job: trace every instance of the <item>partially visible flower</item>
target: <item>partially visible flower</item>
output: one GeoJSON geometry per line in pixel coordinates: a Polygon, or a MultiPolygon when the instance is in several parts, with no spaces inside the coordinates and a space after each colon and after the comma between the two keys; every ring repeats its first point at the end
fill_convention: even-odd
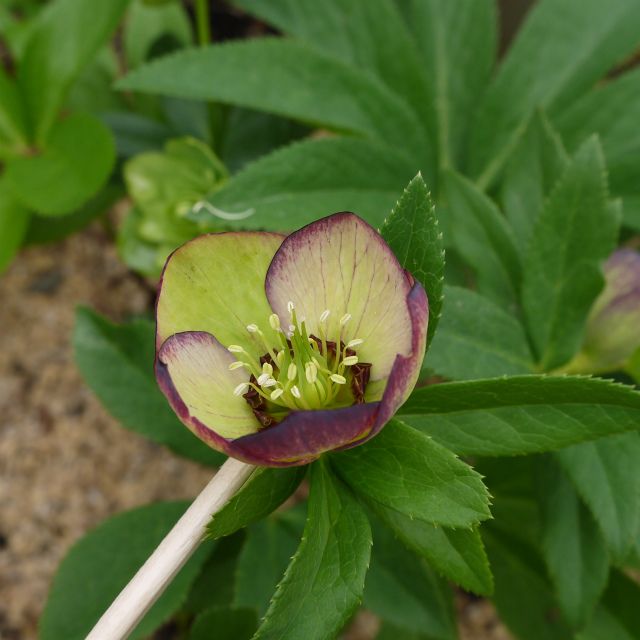
{"type": "Polygon", "coordinates": [[[257,465],[288,466],[308,463],[327,451],[352,447],[376,435],[406,399],[415,385],[425,351],[428,307],[425,291],[401,266],[378,232],[352,213],[339,213],[304,227],[286,238],[275,233],[237,232],[203,235],[174,252],[165,266],[157,307],[157,342],[156,375],[161,388],[181,420],[202,440],[231,456],[257,465]]]}
{"type": "Polygon", "coordinates": [[[567,368],[571,372],[598,373],[622,369],[632,355],[640,345],[640,253],[629,249],[622,249],[615,252],[604,265],[605,287],[593,306],[588,318],[584,343],[581,352],[567,368]]]}

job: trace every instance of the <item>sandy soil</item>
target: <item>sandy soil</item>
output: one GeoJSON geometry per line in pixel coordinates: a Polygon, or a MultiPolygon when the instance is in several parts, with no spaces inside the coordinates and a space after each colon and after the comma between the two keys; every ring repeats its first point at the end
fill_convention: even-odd
{"type": "MultiPolygon", "coordinates": [[[[211,472],[121,428],[104,410],[82,381],[73,363],[71,340],[75,305],[87,304],[117,321],[146,310],[151,302],[149,291],[123,267],[101,227],[96,225],[56,246],[36,247],[24,251],[0,280],[0,502],[0,640],[30,640],[37,637],[37,623],[56,567],[71,544],[103,519],[116,512],[159,499],[192,498],[207,481],[211,472]]],[[[509,638],[488,602],[461,598],[458,603],[462,640],[505,640],[509,638]]],[[[347,635],[350,640],[369,640],[379,627],[374,617],[365,612],[360,614],[347,635]]]]}

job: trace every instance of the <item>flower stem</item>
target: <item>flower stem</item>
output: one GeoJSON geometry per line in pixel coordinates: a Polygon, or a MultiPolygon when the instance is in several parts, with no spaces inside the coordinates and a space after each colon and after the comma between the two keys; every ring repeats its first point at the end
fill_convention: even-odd
{"type": "Polygon", "coordinates": [[[209,44],[211,40],[209,3],[209,0],[195,0],[195,7],[196,23],[198,42],[200,46],[205,46],[209,44]]]}
{"type": "Polygon", "coordinates": [[[202,540],[205,527],[212,515],[220,511],[249,478],[255,467],[233,459],[228,459],[128,584],[117,597],[86,638],[86,640],[125,640],[193,553],[202,540]]]}

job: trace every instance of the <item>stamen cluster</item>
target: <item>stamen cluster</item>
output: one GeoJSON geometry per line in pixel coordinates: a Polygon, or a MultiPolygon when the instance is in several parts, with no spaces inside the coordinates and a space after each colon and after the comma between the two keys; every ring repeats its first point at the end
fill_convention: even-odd
{"type": "Polygon", "coordinates": [[[240,384],[235,388],[234,393],[245,398],[263,425],[270,426],[286,416],[290,410],[309,410],[330,407],[346,406],[364,401],[364,390],[369,378],[370,363],[360,363],[355,349],[364,342],[360,338],[351,339],[345,344],[342,338],[351,315],[347,313],[340,318],[336,336],[328,336],[328,322],[331,311],[325,310],[320,316],[318,326],[319,336],[309,335],[304,318],[299,320],[293,302],[288,302],[290,321],[286,328],[281,326],[279,315],[273,313],[269,318],[270,331],[264,331],[256,324],[249,324],[246,329],[259,344],[256,353],[264,349],[264,354],[259,358],[251,354],[239,345],[229,345],[228,350],[236,356],[237,360],[229,365],[230,370],[245,368],[250,376],[249,380],[240,384]]]}

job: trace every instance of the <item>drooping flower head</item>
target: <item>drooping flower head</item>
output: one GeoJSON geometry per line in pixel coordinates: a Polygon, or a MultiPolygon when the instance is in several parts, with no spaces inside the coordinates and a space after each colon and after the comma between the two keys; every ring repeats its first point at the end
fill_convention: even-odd
{"type": "Polygon", "coordinates": [[[425,349],[429,305],[424,289],[401,266],[378,232],[352,213],[338,213],[311,224],[286,237],[274,233],[232,232],[200,236],[173,252],[165,266],[157,306],[156,375],[161,388],[181,420],[203,441],[231,456],[258,465],[285,466],[307,464],[326,451],[352,447],[374,437],[406,399],[416,383],[425,349]]]}

